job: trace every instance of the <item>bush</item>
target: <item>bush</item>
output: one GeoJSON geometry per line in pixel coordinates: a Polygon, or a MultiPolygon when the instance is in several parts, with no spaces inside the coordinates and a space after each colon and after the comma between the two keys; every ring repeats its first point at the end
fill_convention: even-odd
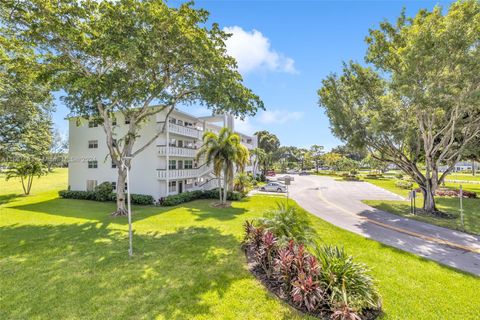
{"type": "Polygon", "coordinates": [[[296,207],[287,205],[283,202],[277,203],[277,208],[267,211],[264,215],[264,217],[257,220],[259,225],[275,234],[279,239],[279,243],[284,245],[291,240],[301,243],[305,243],[309,244],[313,243],[314,238],[316,234],[313,228],[311,228],[309,218],[304,212],[297,210],[296,207]]]}
{"type": "Polygon", "coordinates": [[[413,183],[412,181],[404,180],[396,180],[394,185],[400,188],[407,189],[411,189],[413,187],[413,183]]]}
{"type": "MultiPolygon", "coordinates": [[[[112,192],[108,196],[105,194],[101,195],[96,191],[79,191],[63,190],[59,192],[59,196],[66,199],[94,200],[95,201],[116,201],[116,194],[112,192]]],[[[150,195],[135,194],[131,194],[131,203],[138,205],[152,205],[154,202],[154,198],[150,195]]]]}
{"type": "Polygon", "coordinates": [[[403,174],[402,173],[398,173],[394,175],[396,176],[395,177],[398,179],[403,179],[403,174]]]}
{"type": "MultiPolygon", "coordinates": [[[[217,187],[216,189],[206,190],[199,190],[181,193],[182,194],[172,195],[168,196],[163,199],[161,205],[166,206],[173,206],[181,204],[187,202],[199,199],[219,199],[219,190],[217,187]]],[[[227,191],[227,200],[232,201],[237,201],[241,200],[244,196],[244,194],[236,191],[227,191]]]]}
{"type": "MultiPolygon", "coordinates": [[[[440,188],[442,189],[437,189],[435,193],[436,196],[457,197],[461,196],[460,195],[460,190],[458,189],[452,189],[440,188]]],[[[463,198],[477,198],[477,194],[474,192],[463,190],[462,192],[463,198]]]]}
{"type": "MultiPolygon", "coordinates": [[[[135,194],[130,194],[132,204],[141,205],[151,205],[154,203],[154,199],[151,195],[135,194]]],[[[114,194],[115,196],[113,201],[116,201],[116,195],[114,194]]]]}
{"type": "Polygon", "coordinates": [[[321,267],[321,281],[327,284],[326,294],[332,306],[336,309],[347,306],[352,309],[362,311],[368,309],[379,309],[381,305],[380,297],[374,285],[373,280],[369,274],[368,268],[363,264],[354,262],[352,257],[347,255],[342,248],[331,246],[324,246],[316,251],[321,267]]]}
{"type": "Polygon", "coordinates": [[[95,197],[97,201],[111,201],[113,191],[113,187],[111,183],[109,182],[104,182],[95,187],[95,197]]]}

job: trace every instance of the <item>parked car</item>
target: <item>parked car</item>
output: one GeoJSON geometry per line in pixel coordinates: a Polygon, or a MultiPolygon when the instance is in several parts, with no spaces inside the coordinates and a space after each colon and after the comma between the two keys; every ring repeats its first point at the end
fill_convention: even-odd
{"type": "Polygon", "coordinates": [[[275,172],[276,171],[270,170],[266,172],[266,176],[275,176],[276,175],[275,172]]]}
{"type": "Polygon", "coordinates": [[[286,173],[291,174],[298,174],[298,170],[292,169],[286,171],[288,172],[286,173]]]}
{"type": "Polygon", "coordinates": [[[299,175],[304,176],[305,175],[309,175],[310,173],[306,171],[303,171],[299,173],[299,175]]]}
{"type": "Polygon", "coordinates": [[[278,177],[277,180],[280,181],[284,181],[288,178],[290,181],[294,181],[294,177],[289,175],[285,175],[285,176],[278,177]]]}
{"type": "Polygon", "coordinates": [[[279,182],[269,182],[264,186],[260,188],[261,191],[276,192],[286,192],[286,186],[283,184],[279,182]]]}

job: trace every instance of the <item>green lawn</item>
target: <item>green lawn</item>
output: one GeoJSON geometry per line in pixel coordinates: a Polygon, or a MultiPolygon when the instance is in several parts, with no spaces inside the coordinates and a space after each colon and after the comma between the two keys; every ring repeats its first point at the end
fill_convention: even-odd
{"type": "MultiPolygon", "coordinates": [[[[114,210],[114,204],[75,200],[58,199],[56,191],[66,185],[65,170],[41,179],[34,186],[34,195],[27,197],[11,197],[0,206],[0,319],[152,319],[307,319],[268,293],[246,269],[244,256],[240,248],[244,220],[260,216],[265,209],[274,206],[278,198],[258,196],[234,203],[230,209],[212,209],[209,200],[196,201],[174,208],[134,207],[134,258],[129,258],[127,254],[128,243],[126,218],[114,218],[107,215],[114,210]]],[[[480,307],[480,299],[475,299],[480,285],[480,278],[461,272],[361,237],[333,226],[313,216],[312,222],[323,242],[341,245],[358,260],[370,265],[383,299],[385,312],[384,319],[475,319],[480,307]]],[[[1,180],[0,194],[16,194],[17,188],[1,180]]]]}
{"type": "MultiPolygon", "coordinates": [[[[464,213],[464,220],[465,228],[462,227],[459,209],[459,199],[447,197],[436,197],[437,206],[439,210],[450,213],[453,217],[449,219],[423,215],[412,215],[410,212],[410,201],[396,201],[374,200],[369,200],[363,201],[367,204],[378,209],[425,222],[456,230],[460,230],[475,234],[480,234],[480,199],[463,199],[464,213]]],[[[366,179],[364,180],[407,198],[409,190],[396,187],[393,179],[366,179]]],[[[464,184],[464,189],[475,192],[480,196],[480,185],[472,184],[464,184]]],[[[417,206],[421,208],[423,202],[423,198],[420,194],[416,200],[417,206]]],[[[454,184],[447,183],[446,185],[450,187],[455,187],[454,184]]]]}

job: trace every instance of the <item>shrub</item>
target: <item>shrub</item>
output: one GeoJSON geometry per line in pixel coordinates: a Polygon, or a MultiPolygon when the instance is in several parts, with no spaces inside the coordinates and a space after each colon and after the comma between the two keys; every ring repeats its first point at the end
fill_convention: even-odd
{"type": "MultiPolygon", "coordinates": [[[[141,205],[151,205],[154,203],[154,199],[151,195],[135,194],[130,194],[132,204],[141,205]]],[[[114,194],[115,195],[114,200],[115,202],[116,200],[116,195],[114,194]]]]}
{"type": "Polygon", "coordinates": [[[97,201],[111,201],[112,196],[113,192],[113,187],[111,183],[109,182],[104,182],[95,187],[95,197],[97,201]]]}
{"type": "MultiPolygon", "coordinates": [[[[454,197],[459,197],[460,195],[460,190],[458,189],[450,189],[442,188],[436,190],[435,195],[439,196],[454,197]]],[[[463,198],[477,198],[477,194],[474,192],[463,190],[462,191],[463,198]]]]}
{"type": "MultiPolygon", "coordinates": [[[[95,201],[116,201],[116,193],[111,193],[107,196],[105,195],[99,196],[98,192],[94,191],[79,191],[63,190],[59,192],[59,196],[66,199],[94,200],[95,201]],[[99,200],[103,198],[105,200],[99,200]]],[[[150,195],[135,194],[131,194],[131,203],[138,205],[150,205],[154,203],[154,198],[150,195]]]]}
{"type": "Polygon", "coordinates": [[[411,189],[413,187],[413,183],[412,181],[404,180],[396,180],[394,185],[400,188],[407,189],[411,189]]]}
{"type": "Polygon", "coordinates": [[[279,239],[280,244],[284,245],[291,240],[301,243],[305,243],[309,244],[313,243],[314,238],[316,234],[313,228],[311,228],[309,218],[303,211],[299,211],[295,206],[289,206],[283,202],[277,202],[277,208],[266,211],[263,217],[258,220],[258,223],[264,228],[274,233],[279,239]]]}
{"type": "Polygon", "coordinates": [[[347,255],[344,250],[333,246],[325,246],[317,249],[317,256],[321,265],[321,280],[327,285],[326,294],[331,305],[335,308],[342,306],[347,306],[361,312],[367,309],[379,309],[381,305],[380,297],[374,285],[373,280],[369,274],[368,268],[363,264],[354,262],[352,257],[347,255]]]}
{"type": "Polygon", "coordinates": [[[399,173],[395,174],[395,176],[396,178],[401,180],[402,178],[403,180],[403,174],[402,173],[399,173]]]}
{"type": "MultiPolygon", "coordinates": [[[[216,189],[206,190],[198,190],[186,192],[180,194],[167,196],[162,201],[161,205],[166,206],[173,206],[181,204],[187,202],[199,199],[219,199],[219,190],[217,187],[216,189]]],[[[232,201],[237,201],[241,200],[244,196],[244,194],[240,192],[234,191],[227,191],[227,200],[232,201]]]]}

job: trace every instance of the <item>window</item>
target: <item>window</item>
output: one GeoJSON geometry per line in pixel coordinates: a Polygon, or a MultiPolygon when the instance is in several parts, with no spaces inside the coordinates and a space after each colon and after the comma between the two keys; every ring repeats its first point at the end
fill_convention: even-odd
{"type": "Polygon", "coordinates": [[[88,127],[91,128],[98,127],[98,121],[93,120],[88,122],[88,127]]]}
{"type": "Polygon", "coordinates": [[[184,169],[183,165],[183,161],[182,160],[178,160],[178,169],[184,169]]]}
{"type": "Polygon", "coordinates": [[[169,122],[173,124],[176,124],[176,119],[174,118],[169,118],[169,122]]]}
{"type": "Polygon", "coordinates": [[[185,141],[184,146],[186,148],[195,149],[195,142],[193,141],[185,141]]]}
{"type": "Polygon", "coordinates": [[[112,118],[112,126],[116,126],[117,125],[117,121],[116,118],[112,118]]]}
{"type": "Polygon", "coordinates": [[[184,144],[182,140],[178,140],[178,147],[183,148],[184,146],[184,144]]]}
{"type": "Polygon", "coordinates": [[[185,123],[181,120],[177,120],[177,125],[183,126],[184,124],[185,123]]]}
{"type": "Polygon", "coordinates": [[[250,144],[252,144],[252,140],[250,137],[248,140],[247,138],[247,143],[250,144]]]}
{"type": "Polygon", "coordinates": [[[125,184],[124,190],[127,191],[128,189],[128,185],[126,181],[125,184]]]}
{"type": "Polygon", "coordinates": [[[174,138],[170,138],[169,145],[169,146],[174,147],[176,147],[176,139],[174,138]]]}
{"type": "Polygon", "coordinates": [[[92,140],[88,141],[88,147],[89,149],[96,148],[94,149],[98,148],[98,140],[92,140]]]}
{"type": "Polygon", "coordinates": [[[87,191],[94,191],[94,190],[97,185],[97,180],[87,180],[86,183],[86,187],[87,191]]]}
{"type": "Polygon", "coordinates": [[[111,183],[111,184],[113,188],[114,192],[116,189],[116,182],[114,181],[112,182],[111,183]]]}
{"type": "Polygon", "coordinates": [[[125,118],[125,124],[130,124],[130,119],[125,118]]]}
{"type": "Polygon", "coordinates": [[[117,168],[117,166],[112,160],[111,164],[111,168],[117,168]]]}
{"type": "Polygon", "coordinates": [[[94,160],[90,160],[92,161],[88,161],[88,168],[98,168],[98,161],[94,160]]]}
{"type": "Polygon", "coordinates": [[[184,164],[184,168],[187,169],[192,169],[193,167],[193,160],[185,160],[184,164]]]}
{"type": "Polygon", "coordinates": [[[169,181],[168,188],[169,190],[167,191],[172,192],[176,192],[176,181],[169,181]]]}
{"type": "Polygon", "coordinates": [[[173,170],[177,168],[176,165],[176,160],[169,160],[169,169],[172,170],[173,170]]]}

